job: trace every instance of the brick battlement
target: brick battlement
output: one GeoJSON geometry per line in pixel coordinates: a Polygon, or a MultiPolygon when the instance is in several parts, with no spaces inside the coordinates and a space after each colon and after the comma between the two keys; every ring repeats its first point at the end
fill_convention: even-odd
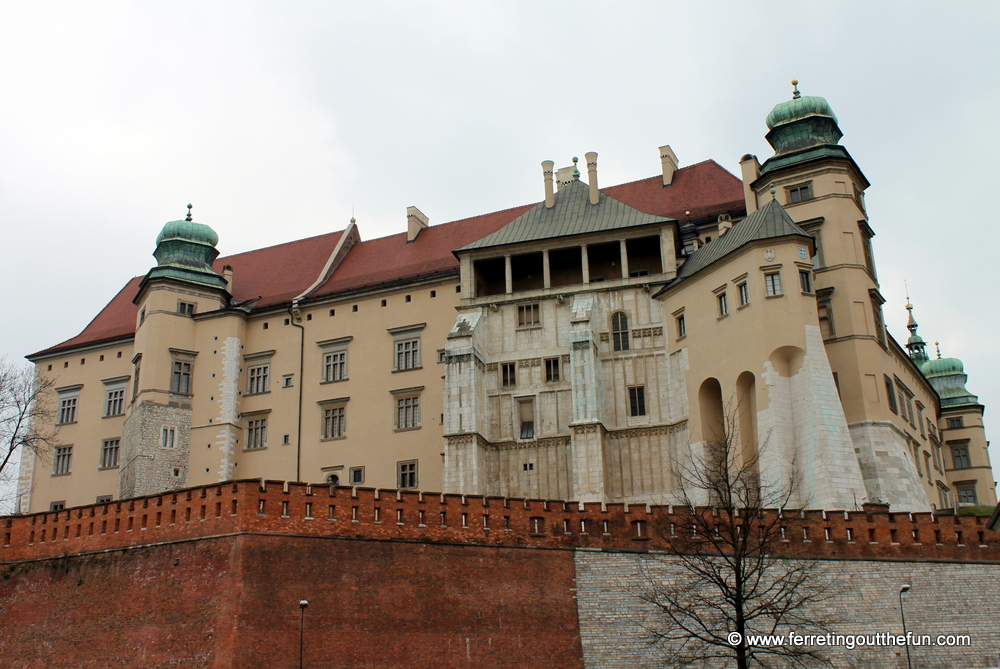
{"type": "MultiPolygon", "coordinates": [[[[216,536],[262,534],[480,545],[627,550],[655,550],[668,548],[661,533],[691,525],[691,510],[683,507],[565,502],[299,484],[276,481],[240,480],[53,512],[0,518],[0,563],[69,556],[216,536]]],[[[986,528],[986,517],[891,513],[884,506],[868,505],[863,511],[783,511],[784,540],[779,543],[780,554],[814,557],[970,561],[1000,561],[1000,536],[986,528]]]]}

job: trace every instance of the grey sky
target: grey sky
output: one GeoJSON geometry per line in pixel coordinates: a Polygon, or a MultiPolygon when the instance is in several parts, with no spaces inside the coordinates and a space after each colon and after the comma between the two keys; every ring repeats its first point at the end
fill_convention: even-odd
{"type": "Polygon", "coordinates": [[[76,335],[129,278],[149,270],[155,236],[164,222],[182,217],[191,201],[197,219],[218,231],[223,255],[343,228],[354,210],[365,240],[405,230],[405,206],[417,205],[435,224],[542,199],[540,160],[553,159],[559,168],[590,149],[599,152],[600,184],[609,185],[658,173],[657,147],[669,142],[684,165],[712,158],[734,173],[744,152],[767,158],[764,118],[773,105],[791,96],[790,78],[798,77],[803,94],[826,96],[839,117],[845,144],[873,184],[867,196],[887,320],[896,339],[906,337],[903,280],[907,279],[923,337],[966,363],[970,390],[989,406],[1000,406],[1000,357],[989,341],[1000,323],[993,295],[999,232],[984,206],[997,178],[1000,63],[996,43],[1000,6],[994,3],[810,2],[583,2],[237,2],[0,2],[0,277],[7,299],[0,352],[14,359],[76,335]]]}

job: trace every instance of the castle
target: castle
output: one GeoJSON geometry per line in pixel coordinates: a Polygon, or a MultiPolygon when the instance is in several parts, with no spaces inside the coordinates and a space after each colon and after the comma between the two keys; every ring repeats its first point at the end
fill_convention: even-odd
{"type": "Polygon", "coordinates": [[[712,160],[682,167],[669,146],[660,147],[660,173],[645,180],[600,188],[596,153],[586,154],[583,168],[542,163],[544,201],[435,226],[416,206],[407,209],[407,232],[364,242],[356,220],[340,231],[219,259],[216,232],[188,217],[165,225],[156,240],[156,266],[124,287],[78,336],[29,356],[41,375],[56,379],[53,415],[59,443],[49,457],[24,457],[19,478],[20,512],[51,511],[238,479],[261,478],[381,488],[613,503],[680,503],[676,466],[706,450],[729,422],[740,452],[759,457],[761,477],[774,485],[797,479],[796,505],[827,509],[860,509],[864,502],[888,503],[893,511],[918,512],[997,503],[982,419],[983,407],[965,387],[965,370],[956,358],[929,358],[910,308],[909,339],[901,346],[886,331],[864,194],[869,182],[843,145],[837,118],[826,99],[801,95],[797,90],[766,117],[772,157],[743,156],[738,179],[712,160]]]}

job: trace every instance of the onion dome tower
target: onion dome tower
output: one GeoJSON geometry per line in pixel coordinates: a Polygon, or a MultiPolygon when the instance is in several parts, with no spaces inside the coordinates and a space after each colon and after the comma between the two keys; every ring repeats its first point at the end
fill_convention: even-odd
{"type": "Polygon", "coordinates": [[[220,255],[216,247],[219,238],[216,232],[209,226],[193,221],[191,211],[192,207],[189,203],[186,219],[167,222],[156,239],[156,248],[153,254],[158,263],[144,278],[143,285],[154,279],[171,279],[225,290],[227,285],[225,279],[213,270],[212,263],[220,255]]]}
{"type": "Polygon", "coordinates": [[[843,134],[839,127],[837,116],[825,98],[816,96],[803,96],[798,88],[798,80],[792,79],[793,99],[777,104],[768,115],[766,121],[769,131],[765,137],[776,153],[761,166],[761,175],[802,162],[827,158],[846,158],[853,161],[845,148],[838,144],[843,134]]]}
{"type": "Polygon", "coordinates": [[[977,396],[968,391],[965,386],[968,378],[961,360],[956,358],[942,358],[939,345],[935,342],[937,349],[937,358],[926,362],[922,365],[921,370],[940,397],[942,409],[966,405],[978,405],[979,401],[977,396]]]}

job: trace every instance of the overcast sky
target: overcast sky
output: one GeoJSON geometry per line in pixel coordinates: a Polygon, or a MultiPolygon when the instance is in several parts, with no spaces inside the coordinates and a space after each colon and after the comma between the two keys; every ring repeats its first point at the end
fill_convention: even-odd
{"type": "Polygon", "coordinates": [[[343,228],[354,211],[364,240],[405,230],[405,207],[415,204],[436,224],[543,199],[540,160],[553,159],[559,168],[590,149],[598,152],[600,184],[611,185],[659,173],[658,145],[671,144],[683,166],[712,158],[737,175],[742,154],[771,155],[763,118],[792,92],[788,80],[797,76],[803,94],[827,97],[839,118],[845,144],[872,184],[867,197],[887,322],[896,339],[906,339],[903,280],[907,280],[923,337],[966,363],[970,388],[988,406],[1000,407],[1000,356],[993,338],[1000,323],[996,295],[998,227],[985,205],[997,194],[1000,101],[999,4],[995,3],[865,2],[313,2],[0,2],[0,282],[6,294],[0,353],[13,360],[76,335],[129,278],[149,270],[156,235],[165,221],[181,218],[192,201],[196,220],[215,228],[225,255],[343,228]]]}

